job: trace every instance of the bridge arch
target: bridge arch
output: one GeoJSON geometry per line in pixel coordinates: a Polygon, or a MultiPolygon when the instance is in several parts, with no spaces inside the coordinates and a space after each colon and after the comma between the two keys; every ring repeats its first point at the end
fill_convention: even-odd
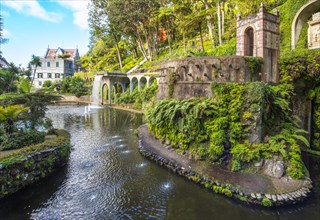
{"type": "Polygon", "coordinates": [[[107,83],[103,83],[101,89],[101,103],[102,105],[106,103],[107,103],[111,102],[109,101],[111,97],[109,97],[109,89],[110,89],[107,83]]]}
{"type": "Polygon", "coordinates": [[[318,0],[310,0],[310,1],[300,8],[301,9],[297,12],[292,24],[291,44],[291,49],[295,49],[297,43],[299,39],[301,31],[304,25],[312,15],[320,10],[320,1],[318,0]]]}
{"type": "Polygon", "coordinates": [[[129,78],[130,82],[130,94],[132,94],[134,90],[136,84],[137,86],[138,84],[138,90],[139,88],[139,79],[138,78],[134,76],[135,77],[131,77],[129,78]]]}
{"type": "Polygon", "coordinates": [[[143,76],[141,76],[139,80],[139,90],[142,89],[143,89],[148,86],[148,82],[147,77],[143,76]]]}
{"type": "Polygon", "coordinates": [[[117,93],[121,92],[125,92],[127,86],[130,85],[130,94],[132,94],[135,85],[137,84],[139,91],[141,87],[141,83],[143,83],[147,86],[156,79],[158,82],[159,78],[159,73],[153,73],[146,75],[143,73],[130,74],[120,73],[107,73],[102,74],[95,74],[95,77],[92,92],[92,102],[96,104],[112,104],[112,91],[117,93]],[[98,97],[96,101],[94,97],[98,97]],[[152,79],[152,81],[149,80],[152,79]]]}
{"type": "Polygon", "coordinates": [[[158,79],[154,76],[150,76],[147,80],[148,80],[148,84],[147,82],[148,86],[151,86],[153,82],[157,80],[158,79]]]}

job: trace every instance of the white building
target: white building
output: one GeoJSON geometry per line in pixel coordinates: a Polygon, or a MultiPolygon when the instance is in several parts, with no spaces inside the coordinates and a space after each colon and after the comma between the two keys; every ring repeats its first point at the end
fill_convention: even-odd
{"type": "Polygon", "coordinates": [[[41,88],[44,82],[48,80],[55,82],[60,80],[66,76],[73,76],[75,72],[77,72],[80,66],[76,62],[80,58],[79,54],[78,49],[64,49],[60,48],[54,49],[50,49],[48,48],[44,57],[40,58],[41,66],[37,68],[34,81],[34,88],[41,88]]]}

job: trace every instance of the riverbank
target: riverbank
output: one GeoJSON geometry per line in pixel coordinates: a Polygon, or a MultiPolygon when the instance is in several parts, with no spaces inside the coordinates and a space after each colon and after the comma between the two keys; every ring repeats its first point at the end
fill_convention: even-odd
{"type": "Polygon", "coordinates": [[[218,165],[209,164],[204,161],[194,160],[177,153],[169,146],[154,138],[148,130],[147,125],[144,125],[139,128],[139,137],[140,141],[139,148],[140,152],[145,156],[168,168],[174,172],[186,177],[191,180],[204,186],[209,189],[213,190],[214,192],[223,194],[229,197],[232,197],[251,204],[256,204],[268,206],[290,205],[305,200],[308,196],[312,187],[310,179],[300,180],[295,180],[287,177],[283,178],[273,178],[265,175],[227,171],[223,169],[218,165]]]}
{"type": "Polygon", "coordinates": [[[49,175],[67,163],[70,152],[70,136],[68,132],[63,130],[55,130],[55,134],[47,136],[45,142],[38,144],[29,146],[16,150],[6,151],[2,151],[0,155],[0,199],[8,196],[28,186],[49,175]]]}

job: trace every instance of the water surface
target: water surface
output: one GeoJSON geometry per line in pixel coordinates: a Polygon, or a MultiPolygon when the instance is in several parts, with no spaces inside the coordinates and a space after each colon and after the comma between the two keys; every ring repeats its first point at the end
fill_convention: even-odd
{"type": "Polygon", "coordinates": [[[133,132],[142,122],[142,116],[120,110],[108,109],[94,109],[88,114],[84,114],[84,106],[56,106],[50,108],[48,115],[53,121],[55,127],[68,130],[71,134],[71,140],[73,147],[68,165],[44,180],[0,202],[0,219],[123,219],[168,219],[176,220],[197,219],[201,220],[212,219],[257,219],[261,220],[266,219],[309,219],[320,219],[320,176],[319,172],[320,158],[306,157],[306,164],[313,164],[310,168],[315,188],[313,196],[304,203],[290,207],[271,209],[267,209],[259,207],[251,207],[220,195],[215,194],[179,176],[141,156],[138,150],[138,139],[133,132]]]}

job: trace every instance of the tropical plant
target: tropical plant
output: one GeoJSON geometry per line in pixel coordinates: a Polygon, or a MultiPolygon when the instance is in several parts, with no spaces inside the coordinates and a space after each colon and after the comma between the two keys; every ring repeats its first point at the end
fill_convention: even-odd
{"type": "Polygon", "coordinates": [[[27,107],[25,107],[21,105],[10,105],[6,107],[0,106],[0,122],[5,125],[4,126],[7,134],[11,135],[14,132],[15,128],[15,123],[23,113],[27,112],[30,109],[27,107]]]}
{"type": "Polygon", "coordinates": [[[32,93],[22,94],[11,97],[4,98],[4,99],[0,101],[3,106],[15,105],[17,104],[22,105],[28,108],[29,108],[28,114],[25,114],[24,117],[25,126],[30,128],[32,129],[36,129],[36,126],[42,125],[46,124],[45,115],[47,108],[47,106],[61,99],[61,97],[59,96],[45,93],[42,91],[38,91],[34,93],[32,93]]]}

